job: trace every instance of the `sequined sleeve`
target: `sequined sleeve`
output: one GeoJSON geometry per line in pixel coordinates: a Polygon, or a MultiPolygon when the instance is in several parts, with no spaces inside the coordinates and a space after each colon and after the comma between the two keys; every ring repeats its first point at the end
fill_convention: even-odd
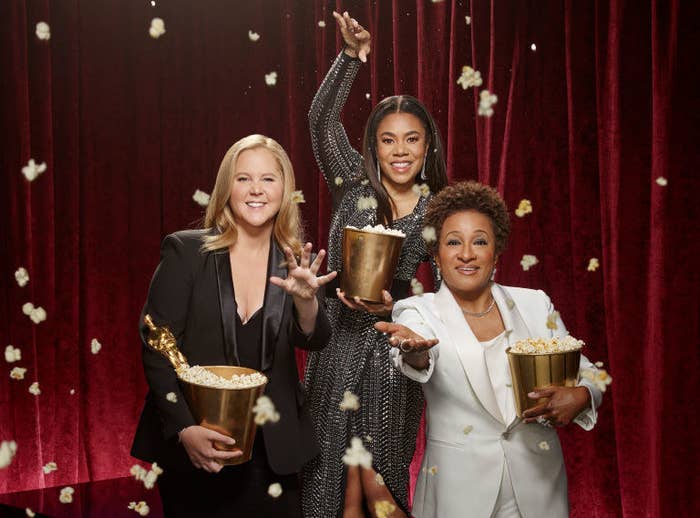
{"type": "Polygon", "coordinates": [[[360,61],[341,52],[334,62],[315,95],[309,113],[309,120],[312,146],[315,158],[323,174],[330,191],[334,192],[337,187],[335,178],[340,177],[344,182],[350,179],[359,167],[362,160],[361,156],[351,145],[340,119],[340,114],[349,94],[352,84],[360,65],[360,61]]]}

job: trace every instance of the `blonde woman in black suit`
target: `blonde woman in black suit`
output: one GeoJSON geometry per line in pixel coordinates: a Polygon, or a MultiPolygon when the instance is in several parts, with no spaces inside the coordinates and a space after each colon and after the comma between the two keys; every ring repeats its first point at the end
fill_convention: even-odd
{"type": "Polygon", "coordinates": [[[335,272],[316,276],[325,253],[322,249],[313,260],[311,243],[302,244],[299,209],[291,198],[295,187],[293,169],[287,154],[275,140],[259,135],[251,135],[236,142],[227,152],[220,166],[203,229],[180,231],[165,237],[161,249],[161,262],[155,271],[140,323],[144,369],[150,388],[132,447],[132,455],[147,462],[157,462],[165,471],[157,480],[166,516],[261,515],[300,516],[298,473],[304,463],[317,453],[316,439],[304,405],[303,389],[298,381],[294,347],[317,350],[324,347],[331,333],[323,306],[316,296],[319,288],[334,278],[335,272]],[[251,462],[222,468],[218,461],[240,455],[240,451],[217,451],[212,447],[215,440],[233,444],[233,439],[196,425],[178,385],[176,374],[166,359],[146,345],[148,330],[143,323],[143,315],[150,314],[157,325],[168,325],[177,339],[179,347],[192,365],[241,365],[262,371],[270,378],[266,390],[281,416],[279,423],[266,425],[256,436],[251,462]],[[282,496],[275,500],[267,495],[268,486],[276,481],[283,486],[282,496]],[[174,403],[165,398],[171,391],[178,399],[174,403]]]}

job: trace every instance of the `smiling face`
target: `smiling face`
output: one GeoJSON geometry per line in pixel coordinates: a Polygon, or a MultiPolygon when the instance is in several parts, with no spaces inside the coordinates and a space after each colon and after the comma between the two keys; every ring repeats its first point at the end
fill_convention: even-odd
{"type": "Polygon", "coordinates": [[[377,128],[376,137],[376,153],[382,173],[381,180],[385,186],[394,188],[414,184],[416,175],[420,173],[426,154],[428,143],[425,130],[419,118],[410,113],[403,112],[389,114],[383,118],[377,128]]]}
{"type": "Polygon", "coordinates": [[[253,148],[240,152],[234,167],[229,204],[238,225],[249,230],[259,229],[267,226],[272,227],[274,220],[280,209],[284,188],[282,175],[279,164],[271,152],[263,148],[253,148]]]}
{"type": "Polygon", "coordinates": [[[489,217],[484,214],[474,210],[456,212],[445,219],[440,230],[439,245],[435,259],[441,271],[442,277],[446,285],[455,295],[470,299],[478,296],[489,288],[492,274],[498,258],[495,249],[495,237],[492,223],[489,217]]]}

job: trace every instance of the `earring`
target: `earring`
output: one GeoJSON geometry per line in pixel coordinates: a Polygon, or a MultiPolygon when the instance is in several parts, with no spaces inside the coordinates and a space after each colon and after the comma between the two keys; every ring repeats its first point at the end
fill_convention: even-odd
{"type": "Polygon", "coordinates": [[[494,268],[493,268],[490,280],[493,281],[495,280],[495,276],[497,271],[496,267],[494,265],[494,268]]]}
{"type": "Polygon", "coordinates": [[[424,158],[420,175],[421,180],[425,180],[424,181],[427,179],[425,171],[426,162],[427,158],[427,153],[426,156],[424,158]]]}
{"type": "Polygon", "coordinates": [[[381,170],[379,160],[377,156],[376,160],[377,178],[380,183],[381,181],[381,170]]]}

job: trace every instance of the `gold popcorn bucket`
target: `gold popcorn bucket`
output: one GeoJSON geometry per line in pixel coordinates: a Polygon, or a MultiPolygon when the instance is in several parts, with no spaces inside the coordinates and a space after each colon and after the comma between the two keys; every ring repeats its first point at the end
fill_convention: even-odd
{"type": "Polygon", "coordinates": [[[542,398],[535,400],[528,397],[529,392],[550,386],[560,386],[573,387],[577,384],[581,353],[580,350],[566,352],[533,354],[511,352],[511,348],[506,349],[512,378],[512,385],[517,415],[522,419],[524,411],[546,402],[549,398],[542,398]]]}
{"type": "MultiPolygon", "coordinates": [[[[216,388],[192,383],[179,379],[181,387],[190,410],[197,423],[202,426],[234,438],[236,442],[232,447],[215,441],[214,445],[217,450],[227,450],[240,449],[244,452],[241,456],[225,461],[219,461],[224,465],[237,465],[250,460],[257,427],[254,421],[253,408],[258,398],[263,394],[266,383],[253,387],[236,389],[216,388]]],[[[233,366],[204,366],[204,368],[216,375],[229,379],[234,375],[253,374],[259,371],[243,367],[233,366]]]]}
{"type": "Polygon", "coordinates": [[[390,290],[394,273],[398,264],[402,246],[405,238],[401,236],[344,228],[343,241],[343,269],[340,281],[340,288],[350,300],[356,296],[365,301],[375,303],[383,302],[382,290],[390,290]]]}

